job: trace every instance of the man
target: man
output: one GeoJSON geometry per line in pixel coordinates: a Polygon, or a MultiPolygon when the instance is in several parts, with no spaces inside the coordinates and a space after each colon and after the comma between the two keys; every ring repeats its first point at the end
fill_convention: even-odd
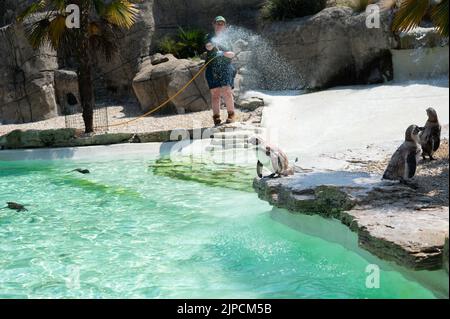
{"type": "Polygon", "coordinates": [[[236,70],[232,63],[232,59],[236,56],[232,49],[231,44],[226,35],[227,23],[225,17],[219,16],[213,20],[214,34],[207,35],[206,39],[207,61],[208,62],[214,59],[208,66],[206,70],[206,77],[211,94],[212,101],[213,117],[214,125],[220,125],[222,122],[220,116],[220,110],[221,98],[223,97],[227,108],[228,116],[226,123],[231,123],[235,122],[234,96],[233,97],[234,79],[236,75],[236,70]]]}

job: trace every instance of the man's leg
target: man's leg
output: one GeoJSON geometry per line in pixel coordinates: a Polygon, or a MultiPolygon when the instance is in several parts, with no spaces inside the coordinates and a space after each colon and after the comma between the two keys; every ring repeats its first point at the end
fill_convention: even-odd
{"type": "Polygon", "coordinates": [[[213,114],[214,125],[220,124],[220,107],[221,89],[219,88],[214,88],[216,89],[211,89],[211,95],[213,114]]]}
{"type": "Polygon", "coordinates": [[[222,97],[223,95],[225,102],[228,114],[228,118],[226,122],[231,123],[235,121],[235,114],[234,99],[232,87],[229,86],[221,88],[222,97]]]}

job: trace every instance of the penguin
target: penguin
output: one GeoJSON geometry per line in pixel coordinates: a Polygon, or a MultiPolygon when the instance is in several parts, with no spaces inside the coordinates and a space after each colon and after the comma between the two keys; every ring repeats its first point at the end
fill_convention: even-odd
{"type": "Polygon", "coordinates": [[[25,207],[25,205],[20,204],[13,202],[7,202],[7,206],[0,209],[7,209],[16,210],[18,212],[28,211],[25,207]]]}
{"type": "Polygon", "coordinates": [[[72,172],[77,172],[83,174],[90,174],[90,171],[87,169],[82,169],[78,168],[71,171],[72,172]]]}
{"type": "Polygon", "coordinates": [[[269,145],[263,141],[262,137],[253,136],[247,141],[251,144],[257,147],[256,151],[258,160],[257,165],[257,174],[259,178],[263,178],[263,167],[267,167],[272,173],[272,174],[266,177],[271,178],[286,176],[294,175],[294,169],[289,166],[289,161],[287,155],[283,151],[278,148],[274,146],[269,145]]]}
{"type": "Polygon", "coordinates": [[[426,160],[426,155],[430,156],[429,157],[430,161],[434,160],[433,154],[439,149],[441,141],[441,126],[438,119],[437,113],[435,109],[430,107],[426,110],[428,117],[428,119],[426,123],[422,133],[420,135],[420,145],[421,143],[423,153],[422,154],[423,159],[426,160]]]}
{"type": "Polygon", "coordinates": [[[415,176],[418,160],[421,154],[420,138],[419,135],[423,128],[421,128],[416,125],[410,125],[406,131],[405,136],[405,141],[397,150],[393,155],[383,176],[383,179],[388,180],[397,180],[404,184],[415,188],[415,185],[410,183],[410,180],[415,176]]]}

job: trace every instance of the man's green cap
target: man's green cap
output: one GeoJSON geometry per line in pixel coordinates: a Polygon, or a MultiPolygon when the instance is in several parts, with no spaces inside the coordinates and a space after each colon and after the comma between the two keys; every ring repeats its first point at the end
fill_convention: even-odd
{"type": "Polygon", "coordinates": [[[222,16],[217,16],[214,20],[215,23],[219,22],[223,22],[225,23],[227,22],[225,18],[222,16]]]}

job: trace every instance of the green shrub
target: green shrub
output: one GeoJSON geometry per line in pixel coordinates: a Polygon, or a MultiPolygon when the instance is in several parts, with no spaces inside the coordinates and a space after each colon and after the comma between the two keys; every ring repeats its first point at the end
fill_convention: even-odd
{"type": "Polygon", "coordinates": [[[167,36],[163,37],[159,44],[159,49],[162,53],[166,54],[170,53],[179,58],[190,58],[198,56],[204,51],[204,41],[206,33],[201,30],[193,28],[187,29],[186,30],[180,27],[177,34],[174,36],[167,36]]]}
{"type": "Polygon", "coordinates": [[[165,36],[160,40],[159,45],[159,51],[164,54],[168,54],[170,53],[174,55],[174,56],[178,56],[179,49],[177,43],[172,37],[169,36],[165,36]]]}
{"type": "Polygon", "coordinates": [[[325,0],[267,0],[264,5],[261,11],[261,15],[264,20],[282,20],[295,18],[302,17],[315,14],[319,12],[325,8],[327,1],[325,0]]]}

